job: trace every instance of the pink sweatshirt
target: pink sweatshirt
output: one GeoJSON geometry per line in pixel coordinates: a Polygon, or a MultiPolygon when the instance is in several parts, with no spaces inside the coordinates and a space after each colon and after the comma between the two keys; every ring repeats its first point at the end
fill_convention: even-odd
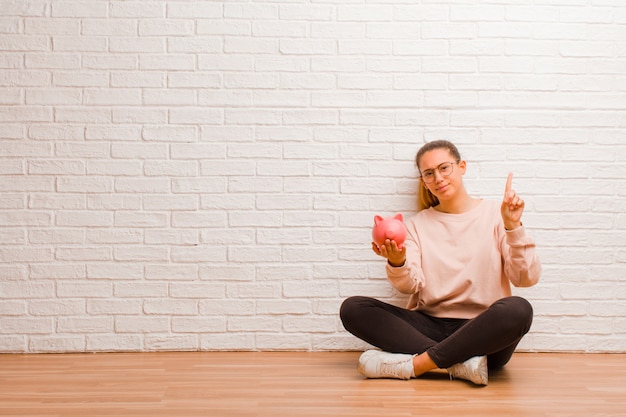
{"type": "Polygon", "coordinates": [[[405,244],[407,248],[407,260],[402,267],[393,267],[387,263],[387,275],[392,285],[400,292],[411,295],[407,308],[421,311],[432,316],[451,318],[473,318],[485,310],[497,300],[511,295],[511,286],[528,287],[537,283],[541,273],[541,266],[535,251],[535,245],[531,237],[527,235],[523,226],[511,231],[505,231],[500,212],[500,201],[483,200],[469,212],[458,214],[443,213],[431,208],[421,211],[406,221],[408,233],[405,244]]]}

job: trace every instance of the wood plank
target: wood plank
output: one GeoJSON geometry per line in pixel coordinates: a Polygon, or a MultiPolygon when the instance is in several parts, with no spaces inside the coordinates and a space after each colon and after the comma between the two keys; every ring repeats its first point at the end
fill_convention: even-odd
{"type": "Polygon", "coordinates": [[[626,354],[517,353],[504,370],[490,374],[490,386],[478,387],[464,381],[451,381],[445,371],[437,371],[410,381],[364,379],[355,370],[358,352],[163,352],[157,353],[57,354],[0,355],[0,416],[176,416],[291,417],[305,416],[426,416],[430,415],[479,416],[491,415],[522,416],[626,416],[626,354]]]}

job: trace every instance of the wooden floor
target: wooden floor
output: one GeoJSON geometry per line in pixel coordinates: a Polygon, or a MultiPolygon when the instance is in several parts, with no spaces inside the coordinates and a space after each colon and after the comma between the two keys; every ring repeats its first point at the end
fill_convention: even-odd
{"type": "Polygon", "coordinates": [[[355,369],[359,352],[306,353],[302,352],[244,353],[177,352],[173,353],[138,353],[92,354],[0,355],[0,416],[221,416],[323,417],[348,416],[371,417],[416,416],[626,416],[626,354],[553,354],[517,353],[504,370],[491,374],[489,387],[480,387],[458,380],[451,381],[443,370],[409,381],[363,379],[355,369]]]}

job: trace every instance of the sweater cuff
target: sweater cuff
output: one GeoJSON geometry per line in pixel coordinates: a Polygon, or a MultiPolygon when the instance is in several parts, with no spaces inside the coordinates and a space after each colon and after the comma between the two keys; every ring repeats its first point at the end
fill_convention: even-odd
{"type": "Polygon", "coordinates": [[[511,230],[505,230],[507,241],[512,242],[514,242],[523,241],[527,235],[525,229],[523,225],[511,230]]]}

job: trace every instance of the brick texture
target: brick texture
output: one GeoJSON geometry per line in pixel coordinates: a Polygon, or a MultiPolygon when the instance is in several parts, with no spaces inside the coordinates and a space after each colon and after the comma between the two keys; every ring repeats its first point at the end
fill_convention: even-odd
{"type": "Polygon", "coordinates": [[[534,303],[536,316],[532,330],[519,347],[526,351],[626,352],[626,4],[616,0],[500,1],[277,0],[235,1],[157,0],[6,0],[0,2],[0,352],[154,351],[159,350],[314,350],[362,349],[365,345],[344,331],[337,315],[343,298],[361,293],[401,304],[406,300],[391,289],[384,277],[383,261],[370,251],[370,229],[374,215],[416,212],[414,154],[423,142],[444,137],[457,143],[469,165],[466,181],[472,195],[500,199],[508,171],[514,171],[514,186],[527,202],[524,223],[535,237],[545,272],[537,287],[514,291],[534,303]]]}

